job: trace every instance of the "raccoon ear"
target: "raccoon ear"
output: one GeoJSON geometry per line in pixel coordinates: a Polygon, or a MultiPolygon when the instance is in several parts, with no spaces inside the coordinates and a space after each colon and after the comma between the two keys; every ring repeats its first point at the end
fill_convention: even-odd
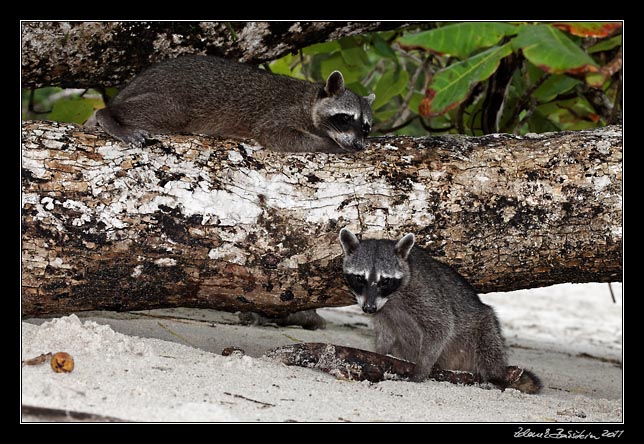
{"type": "Polygon", "coordinates": [[[333,71],[329,76],[326,83],[324,90],[328,97],[335,96],[341,94],[345,91],[344,80],[341,72],[337,71],[333,71]]]}
{"type": "Polygon", "coordinates": [[[411,250],[415,243],[415,238],[414,234],[410,233],[399,240],[395,246],[395,252],[401,259],[406,260],[411,250]]]}
{"type": "Polygon", "coordinates": [[[344,252],[346,256],[353,254],[356,250],[359,244],[359,240],[350,230],[345,227],[340,232],[339,239],[342,246],[344,252]]]}
{"type": "Polygon", "coordinates": [[[375,100],[376,97],[374,93],[372,93],[367,96],[364,96],[364,98],[370,106],[372,105],[375,100]]]}

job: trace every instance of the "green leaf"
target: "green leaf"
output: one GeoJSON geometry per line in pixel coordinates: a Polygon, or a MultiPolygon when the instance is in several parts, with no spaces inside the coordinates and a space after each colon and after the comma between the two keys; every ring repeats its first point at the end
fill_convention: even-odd
{"type": "Polygon", "coordinates": [[[398,40],[402,45],[417,46],[442,54],[446,54],[462,58],[467,57],[478,49],[488,48],[499,43],[503,37],[516,34],[517,26],[505,23],[486,22],[468,22],[448,25],[440,28],[404,36],[398,40]]]}
{"type": "Polygon", "coordinates": [[[358,46],[354,46],[342,50],[340,54],[344,60],[345,64],[359,70],[363,66],[369,62],[367,55],[362,47],[358,46]]]}
{"type": "Polygon", "coordinates": [[[619,46],[622,44],[622,36],[621,34],[614,37],[601,41],[587,49],[587,53],[591,54],[604,51],[607,51],[619,46]]]}
{"type": "Polygon", "coordinates": [[[588,85],[595,88],[601,88],[608,79],[607,79],[606,75],[601,72],[594,72],[592,73],[587,73],[585,76],[585,80],[588,85]]]}
{"type": "Polygon", "coordinates": [[[583,37],[597,37],[602,38],[611,35],[617,29],[622,27],[622,22],[556,22],[551,25],[566,31],[576,36],[583,37]]]}
{"type": "Polygon", "coordinates": [[[434,95],[430,104],[430,116],[440,115],[456,107],[466,99],[474,85],[490,77],[496,70],[501,60],[512,52],[509,42],[503,46],[491,48],[468,59],[450,66],[436,74],[429,85],[430,95],[434,95]]]}
{"type": "Polygon", "coordinates": [[[544,71],[528,61],[526,61],[525,64],[526,68],[527,78],[529,84],[533,84],[537,82],[543,76],[548,75],[544,71]]]}
{"type": "Polygon", "coordinates": [[[361,80],[362,74],[362,65],[348,65],[340,52],[337,52],[332,55],[320,61],[320,71],[323,81],[325,81],[331,72],[337,70],[341,72],[347,85],[361,80]]]}
{"type": "Polygon", "coordinates": [[[371,109],[376,110],[383,106],[405,89],[408,81],[408,75],[407,71],[402,70],[389,70],[385,72],[376,84],[374,91],[376,98],[371,109]]]}
{"type": "Polygon", "coordinates": [[[387,109],[381,108],[381,109],[374,112],[374,120],[378,121],[379,122],[384,122],[389,120],[399,112],[399,110],[395,108],[387,109]]]}
{"type": "Polygon", "coordinates": [[[597,70],[597,65],[592,58],[574,43],[571,39],[558,29],[548,25],[525,25],[520,28],[518,35],[511,41],[514,51],[522,50],[524,56],[531,62],[546,72],[555,74],[564,73],[583,73],[597,70]]]}
{"type": "Polygon", "coordinates": [[[269,67],[272,73],[286,75],[292,77],[303,78],[301,71],[301,64],[297,64],[292,70],[291,67],[296,56],[289,54],[270,63],[269,67]]]}
{"type": "Polygon", "coordinates": [[[359,95],[366,96],[370,94],[371,92],[368,88],[363,85],[358,81],[359,82],[347,83],[345,81],[345,87],[359,95]]]}
{"type": "Polygon", "coordinates": [[[69,97],[55,102],[51,113],[49,114],[48,119],[61,122],[83,123],[90,117],[94,110],[97,103],[102,101],[95,99],[88,99],[77,97],[69,97]]]}
{"type": "Polygon", "coordinates": [[[320,43],[312,45],[302,49],[303,54],[307,55],[326,54],[330,54],[342,48],[338,42],[339,41],[330,41],[328,42],[320,43]]]}
{"type": "Polygon", "coordinates": [[[525,134],[527,132],[537,133],[552,132],[560,131],[563,129],[557,125],[541,112],[537,110],[528,118],[527,122],[528,130],[526,131],[522,130],[522,134],[525,134]]]}
{"type": "Polygon", "coordinates": [[[382,57],[397,60],[397,54],[377,32],[372,35],[372,39],[371,43],[377,54],[382,57]]]}
{"type": "Polygon", "coordinates": [[[117,87],[109,87],[105,89],[105,93],[107,96],[109,100],[110,100],[116,96],[118,94],[119,90],[117,87]]]}
{"type": "Polygon", "coordinates": [[[593,108],[586,99],[579,97],[553,102],[537,106],[537,110],[547,117],[553,123],[562,130],[579,130],[591,128],[598,126],[600,119],[593,108]]]}
{"type": "Polygon", "coordinates": [[[539,102],[543,103],[548,102],[554,99],[559,95],[568,92],[581,82],[578,80],[565,75],[553,75],[545,80],[543,84],[534,92],[534,96],[539,102]]]}
{"type": "Polygon", "coordinates": [[[418,92],[414,92],[409,102],[409,108],[414,114],[418,114],[418,110],[421,102],[424,98],[424,94],[422,94],[418,92]]]}

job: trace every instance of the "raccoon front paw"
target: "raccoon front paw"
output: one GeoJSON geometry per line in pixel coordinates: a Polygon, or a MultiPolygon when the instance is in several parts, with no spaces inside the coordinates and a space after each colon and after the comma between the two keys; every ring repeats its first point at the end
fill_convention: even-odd
{"type": "Polygon", "coordinates": [[[415,373],[408,379],[412,382],[414,382],[418,383],[423,382],[428,379],[428,375],[423,375],[415,373]]]}
{"type": "Polygon", "coordinates": [[[413,374],[410,378],[411,381],[416,382],[422,382],[430,378],[433,371],[439,371],[440,367],[436,364],[431,365],[427,363],[423,363],[421,360],[421,363],[417,364],[413,374]]]}
{"type": "Polygon", "coordinates": [[[149,137],[149,133],[147,131],[140,129],[136,129],[129,131],[125,134],[123,134],[120,138],[123,142],[136,148],[140,148],[144,146],[146,141],[149,137]]]}
{"type": "Polygon", "coordinates": [[[410,378],[410,381],[415,382],[423,382],[427,380],[430,376],[431,372],[431,370],[427,371],[422,369],[416,369],[410,378]]]}

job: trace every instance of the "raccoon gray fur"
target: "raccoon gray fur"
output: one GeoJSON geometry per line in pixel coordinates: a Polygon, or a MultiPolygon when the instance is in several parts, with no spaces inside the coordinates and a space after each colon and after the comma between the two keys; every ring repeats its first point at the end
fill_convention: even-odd
{"type": "MultiPolygon", "coordinates": [[[[343,270],[346,281],[364,312],[374,314],[373,322],[376,335],[376,353],[388,354],[417,363],[413,380],[421,381],[427,378],[435,365],[444,370],[462,370],[478,374],[482,382],[490,382],[503,388],[507,386],[506,376],[507,360],[505,343],[498,320],[492,308],[482,302],[470,284],[451,267],[435,260],[424,250],[415,246],[414,234],[407,234],[398,241],[368,239],[360,241],[348,228],[342,228],[339,238],[344,252],[343,270]]],[[[531,372],[523,371],[522,392],[537,393],[541,387],[539,379],[531,372]]]]}
{"type": "Polygon", "coordinates": [[[345,88],[343,76],[338,70],[331,73],[325,83],[312,83],[272,73],[241,63],[213,56],[183,56],[153,65],[134,78],[104,109],[99,110],[87,125],[100,125],[106,132],[128,144],[142,146],[149,134],[186,133],[210,135],[234,138],[252,138],[269,150],[292,152],[318,152],[341,153],[360,151],[364,148],[365,138],[371,130],[372,122],[371,104],[375,98],[373,94],[362,97],[345,88]]]}

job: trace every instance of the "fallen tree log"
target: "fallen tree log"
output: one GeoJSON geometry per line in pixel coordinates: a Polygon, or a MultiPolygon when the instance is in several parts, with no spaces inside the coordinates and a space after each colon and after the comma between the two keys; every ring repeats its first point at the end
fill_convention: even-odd
{"type": "Polygon", "coordinates": [[[91,132],[72,124],[27,121],[23,123],[22,170],[22,313],[30,316],[98,309],[127,310],[188,306],[279,315],[312,308],[353,304],[353,300],[343,283],[338,231],[345,226],[367,237],[396,237],[414,231],[418,244],[427,248],[435,257],[452,265],[481,292],[506,291],[565,282],[621,281],[622,259],[622,146],[621,127],[526,136],[492,135],[476,138],[461,136],[418,138],[389,137],[371,139],[369,149],[356,155],[288,154],[263,151],[249,143],[198,136],[157,136],[157,141],[142,148],[125,147],[101,131],[91,132]]]}
{"type": "MultiPolygon", "coordinates": [[[[351,347],[321,343],[301,343],[278,347],[269,351],[264,355],[286,365],[318,369],[339,378],[360,381],[380,382],[386,380],[411,380],[416,366],[415,363],[403,360],[390,356],[351,347]]],[[[541,384],[534,385],[525,370],[515,366],[508,366],[505,380],[508,388],[513,388],[528,394],[536,394],[542,389],[541,384]]],[[[434,367],[428,379],[440,382],[448,382],[454,384],[473,385],[481,383],[479,376],[470,372],[445,370],[434,367]]]]}
{"type": "Polygon", "coordinates": [[[187,54],[215,55],[255,64],[271,61],[311,44],[374,31],[402,28],[406,23],[388,21],[380,22],[304,22],[300,21],[286,22],[131,22],[102,22],[28,21],[21,24],[22,88],[36,88],[46,86],[59,86],[75,88],[107,87],[124,84],[144,68],[158,61],[187,54]]]}

